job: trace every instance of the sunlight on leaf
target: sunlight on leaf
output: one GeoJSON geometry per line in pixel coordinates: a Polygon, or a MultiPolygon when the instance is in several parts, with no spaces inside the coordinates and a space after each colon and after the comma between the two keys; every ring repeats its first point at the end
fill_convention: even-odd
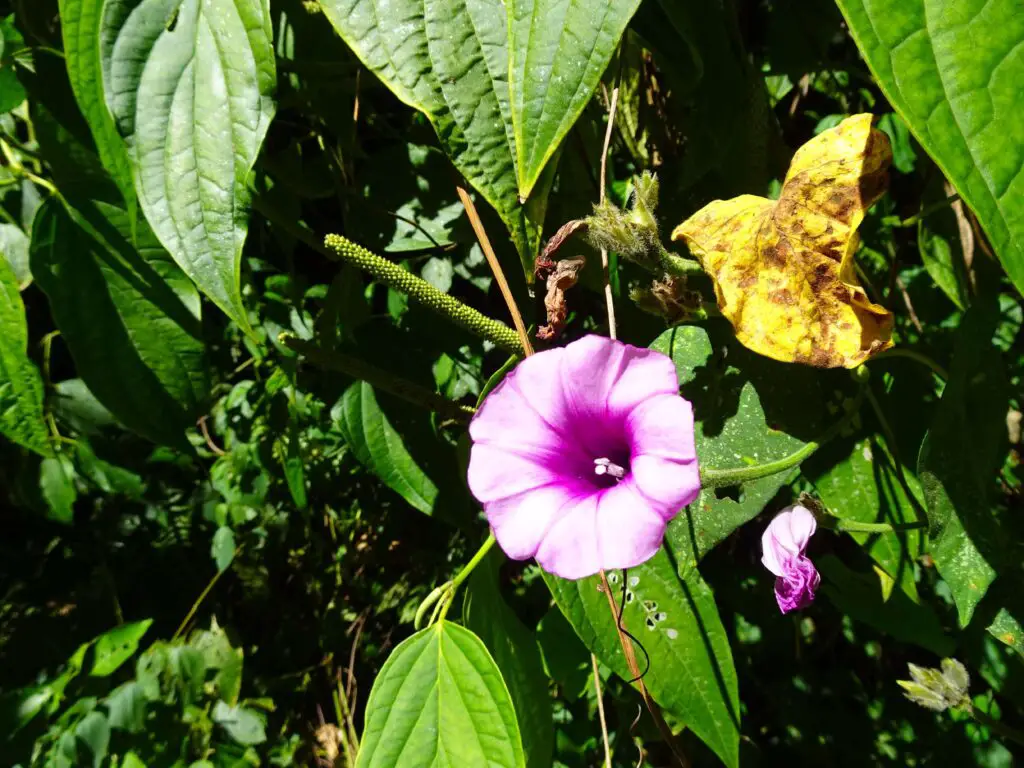
{"type": "Polygon", "coordinates": [[[738,339],[750,349],[779,361],[804,363],[818,367],[854,367],[891,346],[892,314],[869,300],[856,278],[853,260],[858,241],[856,231],[866,211],[885,191],[892,154],[886,135],[871,128],[871,114],[855,115],[809,141],[795,153],[778,202],[751,195],[710,203],[675,229],[673,240],[684,240],[713,280],[720,309],[734,327],[738,339]]]}

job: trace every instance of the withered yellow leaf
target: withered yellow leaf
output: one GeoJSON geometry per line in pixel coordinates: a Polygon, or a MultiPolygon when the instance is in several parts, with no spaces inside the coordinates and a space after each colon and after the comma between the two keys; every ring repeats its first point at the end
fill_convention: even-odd
{"type": "Polygon", "coordinates": [[[867,209],[885,192],[892,155],[887,136],[871,126],[872,115],[860,113],[807,142],[795,154],[777,202],[751,195],[710,203],[675,229],[672,238],[684,240],[714,282],[719,308],[733,326],[738,340],[752,350],[778,360],[799,362],[821,367],[855,367],[871,356],[890,347],[893,317],[886,309],[870,301],[855,274],[853,257],[858,244],[857,230],[867,209]]]}

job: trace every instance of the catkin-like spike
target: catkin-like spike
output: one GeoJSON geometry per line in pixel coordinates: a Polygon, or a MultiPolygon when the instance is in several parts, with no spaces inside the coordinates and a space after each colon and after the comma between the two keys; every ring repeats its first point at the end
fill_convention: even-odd
{"type": "Polygon", "coordinates": [[[429,283],[392,262],[379,256],[339,235],[330,234],[325,237],[325,246],[341,258],[368,273],[390,287],[405,294],[415,301],[438,314],[446,317],[477,336],[491,341],[500,348],[514,354],[521,352],[522,346],[515,331],[501,322],[492,319],[433,287],[429,283]]]}

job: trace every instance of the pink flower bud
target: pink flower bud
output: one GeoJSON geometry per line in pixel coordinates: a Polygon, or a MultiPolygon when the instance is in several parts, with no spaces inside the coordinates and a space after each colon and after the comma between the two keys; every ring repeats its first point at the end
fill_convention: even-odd
{"type": "Polygon", "coordinates": [[[816,530],[816,522],[812,512],[799,505],[784,508],[771,522],[762,536],[762,562],[767,569],[776,576],[775,589],[776,598],[782,614],[806,607],[812,602],[820,582],[820,577],[812,562],[804,555],[810,538],[816,530]]]}

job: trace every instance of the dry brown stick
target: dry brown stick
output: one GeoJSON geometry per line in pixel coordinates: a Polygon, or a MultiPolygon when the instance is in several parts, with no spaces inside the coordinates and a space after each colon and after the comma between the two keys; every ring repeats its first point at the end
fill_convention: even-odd
{"type": "Polygon", "coordinates": [[[621,628],[621,617],[610,588],[605,571],[602,569],[599,574],[601,580],[602,590],[606,596],[615,625],[621,647],[631,674],[636,680],[635,684],[648,710],[651,714],[659,731],[669,747],[678,764],[682,768],[689,768],[689,761],[664,718],[657,703],[652,698],[642,678],[631,641],[621,628]]]}
{"type": "Polygon", "coordinates": [[[592,652],[591,656],[595,691],[604,749],[605,761],[605,768],[612,768],[611,753],[605,711],[602,693],[597,658],[592,652]]]}
{"type": "MultiPolygon", "coordinates": [[[[619,91],[619,86],[617,82],[613,89],[609,103],[609,111],[600,164],[599,201],[603,204],[606,194],[607,158],[614,125],[619,91]]],[[[607,248],[601,248],[601,257],[603,280],[603,285],[609,325],[609,336],[613,339],[617,339],[617,330],[609,270],[609,256],[607,248]]]]}
{"type": "Polygon", "coordinates": [[[511,314],[515,328],[520,338],[526,356],[532,355],[534,351],[531,344],[521,315],[512,295],[509,287],[474,204],[464,187],[458,186],[457,191],[477,238],[486,257],[511,314]]]}

